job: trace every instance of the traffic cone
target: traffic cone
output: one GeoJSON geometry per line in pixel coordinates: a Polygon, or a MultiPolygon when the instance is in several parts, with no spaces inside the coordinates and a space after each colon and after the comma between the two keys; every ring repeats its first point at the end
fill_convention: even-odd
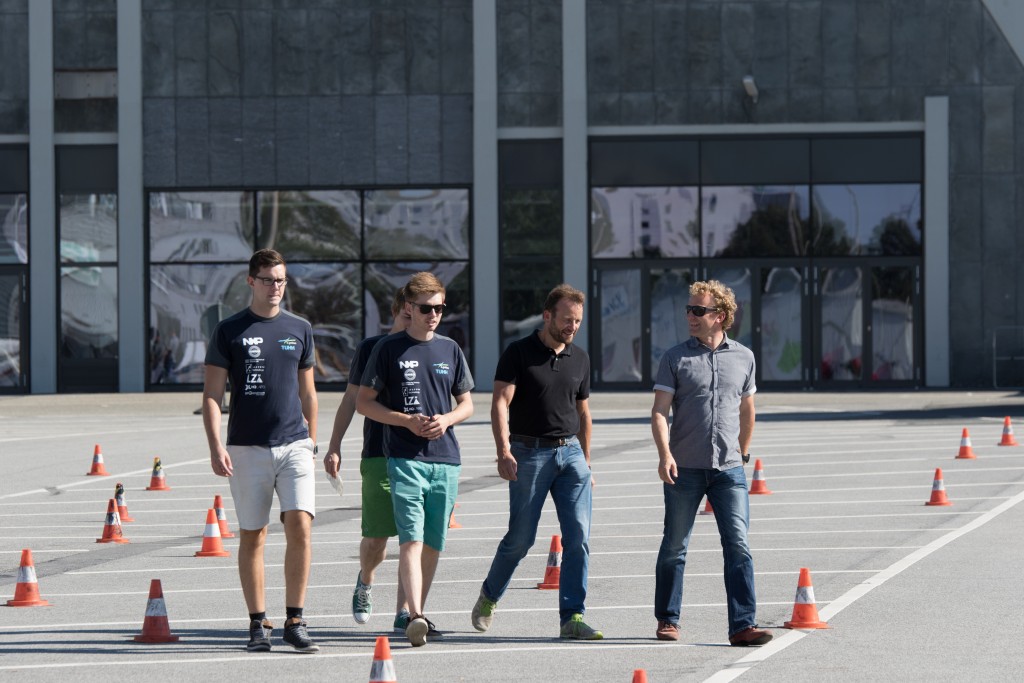
{"type": "Polygon", "coordinates": [[[645,669],[636,669],[633,674],[632,683],[648,683],[648,680],[645,669]]]}
{"type": "Polygon", "coordinates": [[[552,538],[545,572],[543,581],[537,584],[537,589],[558,589],[560,582],[560,570],[562,550],[561,539],[559,535],[553,535],[552,538]]]}
{"type": "Polygon", "coordinates": [[[214,508],[218,522],[221,538],[233,538],[235,535],[230,531],[221,495],[217,494],[214,501],[214,508]]]}
{"type": "Polygon", "coordinates": [[[31,550],[26,548],[22,550],[21,559],[14,596],[6,602],[6,606],[15,607],[48,606],[48,601],[42,599],[39,593],[37,581],[31,550]]]}
{"type": "Polygon", "coordinates": [[[948,501],[944,485],[943,476],[941,468],[937,468],[935,472],[930,500],[925,503],[928,506],[947,506],[952,505],[952,501],[948,501]]]}
{"type": "Polygon", "coordinates": [[[975,459],[976,457],[973,451],[967,427],[963,428],[961,441],[958,454],[955,458],[960,459],[975,459]]]}
{"type": "Polygon", "coordinates": [[[168,621],[161,583],[159,579],[152,579],[150,589],[144,621],[141,634],[134,636],[135,642],[150,643],[165,643],[178,641],[179,637],[171,634],[168,621]]]}
{"type": "Polygon", "coordinates": [[[124,523],[137,521],[130,516],[124,498],[124,487],[122,483],[118,482],[115,487],[115,500],[118,510],[120,521],[124,523]]]}
{"type": "Polygon", "coordinates": [[[97,543],[129,543],[128,539],[123,537],[121,523],[115,499],[109,499],[102,537],[96,540],[97,543]]]}
{"type": "Polygon", "coordinates": [[[756,459],[755,464],[752,481],[749,490],[749,494],[754,495],[758,494],[769,495],[774,493],[768,489],[764,475],[762,463],[761,459],[756,459]]]}
{"type": "Polygon", "coordinates": [[[454,507],[450,515],[449,525],[448,529],[453,529],[464,528],[456,519],[454,513],[454,507]]]}
{"type": "Polygon", "coordinates": [[[87,475],[88,476],[109,476],[109,472],[105,469],[103,457],[101,452],[100,445],[96,444],[94,447],[94,453],[91,468],[87,475]]]}
{"type": "Polygon", "coordinates": [[[714,515],[714,512],[710,502],[709,498],[705,497],[706,504],[703,510],[698,512],[698,515],[714,515]]]}
{"type": "Polygon", "coordinates": [[[393,661],[391,657],[389,641],[387,636],[378,636],[376,640],[373,660],[370,673],[369,683],[397,683],[396,675],[393,661]]]}
{"type": "Polygon", "coordinates": [[[159,457],[154,457],[154,464],[152,472],[150,485],[145,489],[151,491],[164,491],[171,490],[169,486],[167,486],[160,459],[159,457]]]}
{"type": "Polygon", "coordinates": [[[1004,419],[1004,424],[1001,441],[996,445],[1003,446],[1018,446],[1019,444],[1015,440],[1010,416],[1006,416],[1004,419]]]}
{"type": "Polygon", "coordinates": [[[784,623],[784,628],[795,629],[824,629],[829,628],[828,623],[820,621],[816,606],[810,572],[808,568],[801,568],[799,578],[792,619],[784,623]]]}
{"type": "Polygon", "coordinates": [[[211,508],[208,509],[205,528],[201,550],[195,553],[194,557],[225,557],[230,556],[230,552],[223,549],[218,521],[215,510],[211,508]]]}

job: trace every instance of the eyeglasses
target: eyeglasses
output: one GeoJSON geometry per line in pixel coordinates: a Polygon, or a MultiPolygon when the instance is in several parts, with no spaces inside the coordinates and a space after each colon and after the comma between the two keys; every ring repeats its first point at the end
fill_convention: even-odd
{"type": "Polygon", "coordinates": [[[426,315],[430,314],[432,310],[436,315],[442,315],[446,309],[446,304],[431,305],[427,304],[413,304],[414,307],[418,309],[421,314],[426,315]]]}
{"type": "Polygon", "coordinates": [[[268,277],[253,276],[253,279],[262,283],[263,285],[268,287],[273,286],[285,286],[288,282],[288,278],[281,278],[277,279],[268,277]]]}
{"type": "Polygon", "coordinates": [[[686,305],[685,308],[686,313],[691,313],[698,317],[702,317],[710,312],[718,312],[718,309],[708,307],[699,305],[686,305]]]}

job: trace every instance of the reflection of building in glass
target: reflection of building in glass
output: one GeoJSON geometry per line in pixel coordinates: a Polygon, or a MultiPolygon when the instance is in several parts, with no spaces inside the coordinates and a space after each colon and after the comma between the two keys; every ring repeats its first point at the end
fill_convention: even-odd
{"type": "Polygon", "coordinates": [[[601,258],[618,257],[667,256],[695,256],[697,252],[696,235],[696,193],[693,188],[679,187],[652,188],[594,188],[592,192],[592,226],[594,255],[601,258]]]}
{"type": "Polygon", "coordinates": [[[6,195],[0,194],[0,236],[0,264],[7,263],[28,263],[27,247],[28,239],[28,227],[27,223],[28,213],[27,196],[23,194],[6,195]]]}
{"type": "Polygon", "coordinates": [[[366,217],[369,243],[367,249],[371,255],[415,256],[419,254],[463,258],[468,258],[468,221],[469,215],[468,192],[463,190],[387,190],[366,193],[366,217]]]}
{"type": "Polygon", "coordinates": [[[186,193],[150,193],[150,258],[154,262],[221,261],[247,261],[252,252],[252,228],[248,224],[252,210],[251,193],[190,192],[186,193]]]}

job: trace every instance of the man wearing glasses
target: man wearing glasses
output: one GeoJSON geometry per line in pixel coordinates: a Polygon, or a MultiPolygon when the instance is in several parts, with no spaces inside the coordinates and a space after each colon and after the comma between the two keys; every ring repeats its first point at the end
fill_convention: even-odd
{"type": "Polygon", "coordinates": [[[287,547],[285,554],[285,593],[286,615],[283,640],[300,653],[317,652],[319,648],[309,637],[303,611],[311,558],[310,537],[315,508],[315,444],[318,406],[314,382],[314,350],[312,328],[307,321],[280,308],[287,282],[285,259],[273,249],[260,249],[251,257],[247,282],[253,293],[250,307],[220,322],[212,334],[206,358],[203,404],[204,425],[211,454],[211,467],[216,475],[228,478],[241,533],[238,562],[241,583],[250,618],[248,652],[270,651],[272,626],[266,617],[264,549],[274,492],[278,494],[287,547]],[[226,448],[221,442],[221,401],[229,375],[231,382],[231,408],[226,448]]]}
{"type": "Polygon", "coordinates": [[[749,523],[749,497],[743,465],[748,460],[754,425],[755,361],[751,351],[726,335],[737,308],[733,291],[719,281],[693,282],[686,311],[691,338],[664,353],[655,381],[652,432],[659,456],[658,474],[663,482],[665,508],[663,537],[656,565],[655,615],[658,621],[656,636],[659,640],[678,641],[686,552],[700,501],[706,495],[714,511],[723,547],[730,644],[734,646],[761,646],[773,639],[768,631],[757,628],[753,563],[747,539],[749,523]]]}
{"type": "Polygon", "coordinates": [[[405,633],[412,646],[424,646],[428,636],[440,636],[423,614],[427,592],[445,544],[448,525],[456,498],[461,462],[459,446],[452,427],[474,414],[470,392],[474,383],[462,351],[452,339],[435,333],[445,309],[445,288],[432,273],[422,272],[413,275],[404,288],[405,307],[412,317],[406,331],[387,336],[375,346],[361,376],[356,408],[365,417],[385,424],[385,449],[396,525],[400,544],[399,577],[411,612],[405,633]],[[377,400],[384,395],[386,406],[377,400]]]}

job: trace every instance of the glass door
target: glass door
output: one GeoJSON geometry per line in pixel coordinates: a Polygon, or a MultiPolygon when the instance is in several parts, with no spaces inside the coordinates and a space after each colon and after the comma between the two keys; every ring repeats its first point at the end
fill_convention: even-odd
{"type": "Polygon", "coordinates": [[[0,393],[20,393],[27,390],[28,346],[24,341],[27,337],[27,316],[23,315],[26,303],[26,277],[24,268],[13,266],[0,266],[0,393]]]}

